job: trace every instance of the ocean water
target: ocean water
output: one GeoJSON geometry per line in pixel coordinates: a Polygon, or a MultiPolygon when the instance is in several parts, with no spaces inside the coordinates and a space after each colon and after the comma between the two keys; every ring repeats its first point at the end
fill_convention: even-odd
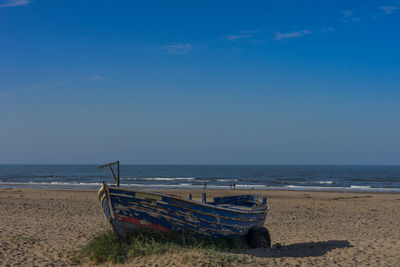
{"type": "MultiPolygon", "coordinates": [[[[203,188],[206,182],[208,188],[230,188],[230,184],[236,183],[236,189],[268,189],[311,190],[368,191],[391,192],[400,193],[400,166],[324,166],[244,165],[122,165],[120,167],[121,185],[142,187],[146,189],[159,188],[175,188],[182,189],[203,188]]],[[[57,188],[96,188],[104,181],[114,183],[107,169],[98,169],[96,165],[0,165],[0,187],[34,187],[57,188]]]]}

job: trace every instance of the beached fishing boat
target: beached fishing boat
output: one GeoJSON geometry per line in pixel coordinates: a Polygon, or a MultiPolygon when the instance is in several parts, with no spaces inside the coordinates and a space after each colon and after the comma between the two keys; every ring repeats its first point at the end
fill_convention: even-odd
{"type": "Polygon", "coordinates": [[[174,231],[186,231],[198,234],[216,237],[232,237],[236,236],[245,238],[251,248],[272,246],[268,230],[263,226],[269,209],[266,204],[266,197],[259,203],[257,195],[246,195],[215,197],[210,203],[206,199],[206,194],[202,192],[202,201],[194,201],[190,194],[187,199],[172,195],[119,187],[119,161],[101,166],[109,168],[117,185],[108,185],[105,181],[98,193],[104,212],[114,231],[117,236],[129,234],[134,231],[146,228],[152,228],[163,232],[174,231]],[[113,170],[112,165],[116,165],[116,176],[113,170]]]}

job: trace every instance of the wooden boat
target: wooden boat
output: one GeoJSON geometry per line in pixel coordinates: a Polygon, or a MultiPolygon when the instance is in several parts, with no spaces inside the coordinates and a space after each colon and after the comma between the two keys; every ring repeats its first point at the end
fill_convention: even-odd
{"type": "Polygon", "coordinates": [[[263,226],[269,209],[266,204],[266,197],[259,203],[257,195],[244,195],[220,197],[215,197],[212,202],[207,202],[205,193],[202,194],[202,202],[191,199],[191,195],[186,199],[177,196],[119,187],[119,161],[113,163],[100,166],[109,168],[116,181],[116,185],[108,185],[105,181],[98,193],[104,212],[114,231],[117,236],[128,234],[133,231],[145,228],[152,228],[163,232],[174,231],[186,231],[198,234],[216,237],[230,237],[237,236],[245,238],[250,247],[269,247],[271,243],[269,232],[263,226]],[[117,165],[117,177],[110,165],[117,165]]]}

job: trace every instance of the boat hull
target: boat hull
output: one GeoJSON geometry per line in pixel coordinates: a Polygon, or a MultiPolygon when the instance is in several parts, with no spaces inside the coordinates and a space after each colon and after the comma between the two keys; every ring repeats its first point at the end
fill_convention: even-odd
{"type": "Polygon", "coordinates": [[[240,209],[222,207],[215,205],[188,200],[173,196],[161,194],[125,189],[118,187],[108,186],[104,183],[99,192],[99,196],[106,216],[113,227],[114,232],[118,235],[126,235],[133,231],[145,228],[152,228],[163,232],[174,231],[188,231],[204,235],[220,237],[245,236],[251,227],[263,226],[268,210],[266,206],[258,206],[254,208],[246,208],[240,209]]]}

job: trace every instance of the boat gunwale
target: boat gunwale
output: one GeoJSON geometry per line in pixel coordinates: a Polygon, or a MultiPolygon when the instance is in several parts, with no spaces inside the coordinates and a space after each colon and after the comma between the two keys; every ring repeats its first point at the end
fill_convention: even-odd
{"type": "MultiPolygon", "coordinates": [[[[247,214],[268,213],[269,209],[270,208],[266,205],[259,205],[255,207],[266,207],[261,210],[260,209],[254,210],[252,210],[232,209],[218,206],[207,203],[203,203],[198,201],[185,199],[181,197],[172,195],[159,193],[155,192],[150,192],[142,190],[137,190],[118,187],[111,185],[110,184],[109,188],[125,191],[130,192],[137,192],[166,197],[174,199],[180,201],[186,202],[191,204],[195,204],[201,206],[205,206],[214,209],[238,213],[247,214]]],[[[111,194],[116,195],[120,195],[115,193],[109,192],[111,194]]],[[[128,196],[131,197],[133,196],[128,196]]],[[[237,206],[240,207],[242,206],[237,206]]]]}

